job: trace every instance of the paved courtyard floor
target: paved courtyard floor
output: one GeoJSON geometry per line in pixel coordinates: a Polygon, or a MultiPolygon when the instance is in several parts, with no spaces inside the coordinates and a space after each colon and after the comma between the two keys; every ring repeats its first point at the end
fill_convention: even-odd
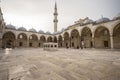
{"type": "Polygon", "coordinates": [[[60,49],[57,51],[44,51],[43,49],[35,48],[27,48],[25,49],[16,49],[10,50],[8,49],[4,50],[0,50],[0,80],[120,80],[120,50],[115,50],[105,49],[107,50],[99,49],[86,49],[82,50],[78,49],[60,49]]]}

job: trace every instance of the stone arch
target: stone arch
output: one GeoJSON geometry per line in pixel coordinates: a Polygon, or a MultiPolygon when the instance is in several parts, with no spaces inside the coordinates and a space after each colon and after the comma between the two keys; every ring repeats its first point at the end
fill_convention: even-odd
{"type": "Polygon", "coordinates": [[[57,38],[58,37],[54,36],[54,42],[57,43],[57,38]]]}
{"type": "Polygon", "coordinates": [[[80,38],[79,33],[77,29],[73,29],[71,32],[71,39],[70,37],[71,41],[70,44],[71,42],[71,47],[74,48],[79,48],[80,47],[79,43],[80,45],[80,38]]]}
{"type": "Polygon", "coordinates": [[[119,48],[120,50],[120,23],[116,25],[113,30],[113,44],[114,48],[119,48]]]}
{"type": "Polygon", "coordinates": [[[40,38],[40,40],[39,47],[43,47],[43,46],[46,41],[46,39],[44,35],[43,34],[40,38]]]}
{"type": "Polygon", "coordinates": [[[29,36],[29,47],[38,47],[38,39],[37,35],[33,34],[29,36]]]}
{"type": "Polygon", "coordinates": [[[65,32],[63,36],[64,36],[64,47],[69,48],[70,46],[70,37],[68,32],[65,32]]]}
{"type": "Polygon", "coordinates": [[[61,35],[59,35],[58,38],[58,46],[61,47],[63,46],[63,40],[61,35]]]}
{"type": "Polygon", "coordinates": [[[19,34],[18,34],[17,38],[17,42],[16,46],[19,47],[27,47],[27,35],[25,33],[21,33],[19,34]]]}
{"type": "Polygon", "coordinates": [[[15,40],[16,42],[15,34],[13,32],[9,31],[5,33],[4,32],[2,39],[3,43],[2,41],[2,47],[5,48],[14,48],[15,46],[15,40]]]}
{"type": "Polygon", "coordinates": [[[96,29],[94,35],[94,42],[95,40],[94,45],[96,48],[110,48],[110,33],[108,29],[105,27],[101,26],[97,28],[96,29]]]}
{"type": "Polygon", "coordinates": [[[90,48],[93,47],[92,36],[92,32],[90,28],[86,27],[84,27],[81,32],[81,41],[83,41],[84,45],[82,45],[86,48],[90,48]]]}
{"type": "Polygon", "coordinates": [[[52,37],[50,35],[47,39],[47,42],[52,42],[52,37]]]}

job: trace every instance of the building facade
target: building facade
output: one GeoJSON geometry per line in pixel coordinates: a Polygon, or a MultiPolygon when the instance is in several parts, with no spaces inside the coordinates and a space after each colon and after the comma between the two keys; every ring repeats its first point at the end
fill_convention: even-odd
{"type": "MultiPolygon", "coordinates": [[[[41,31],[38,32],[34,29],[33,28],[28,31],[23,27],[16,29],[16,27],[10,24],[8,25],[6,25],[4,21],[3,16],[1,9],[0,10],[0,48],[13,47],[11,48],[29,47],[38,47],[42,48],[44,43],[49,42],[53,42],[58,43],[58,45],[61,49],[62,47],[67,48],[76,48],[78,49],[82,47],[82,43],[84,43],[84,48],[103,48],[108,49],[106,48],[116,49],[120,49],[120,14],[117,15],[111,20],[107,18],[103,17],[102,18],[97,20],[98,21],[94,21],[88,18],[88,17],[84,19],[81,19],[75,22],[73,25],[69,26],[65,29],[61,31],[56,32],[56,28],[55,31],[52,35],[50,32],[43,33],[45,32],[41,31]]],[[[57,24],[54,20],[54,24],[56,25],[57,24]]],[[[56,16],[58,15],[53,14],[56,16]]],[[[58,7],[54,8],[57,9],[57,8],[58,7]]],[[[55,20],[57,19],[56,17],[55,20]]]]}

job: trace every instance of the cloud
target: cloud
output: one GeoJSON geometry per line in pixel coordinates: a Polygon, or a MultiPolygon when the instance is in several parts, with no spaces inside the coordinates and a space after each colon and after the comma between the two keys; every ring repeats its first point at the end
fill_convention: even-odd
{"type": "MultiPolygon", "coordinates": [[[[26,25],[24,26],[28,29],[32,27],[34,27],[36,29],[41,29],[46,31],[50,30],[52,33],[53,29],[53,17],[54,18],[53,14],[54,10],[54,6],[55,0],[2,0],[2,8],[4,16],[4,18],[7,23],[11,23],[10,22],[17,26],[26,25]],[[52,27],[52,30],[49,29],[51,29],[52,27]]],[[[119,6],[120,0],[85,0],[57,0],[58,12],[58,28],[59,30],[70,25],[74,23],[74,21],[78,20],[80,18],[85,18],[87,16],[95,20],[99,19],[101,16],[102,15],[106,17],[112,18],[116,14],[120,11],[120,7],[119,6]]]]}

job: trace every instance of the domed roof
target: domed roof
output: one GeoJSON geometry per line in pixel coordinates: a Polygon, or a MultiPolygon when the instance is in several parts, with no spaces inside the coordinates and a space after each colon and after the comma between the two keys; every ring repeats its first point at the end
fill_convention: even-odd
{"type": "Polygon", "coordinates": [[[7,30],[8,29],[11,29],[16,30],[15,26],[14,26],[10,24],[6,25],[7,30]]]}
{"type": "Polygon", "coordinates": [[[38,33],[43,33],[45,32],[41,30],[40,29],[38,33]]]}
{"type": "Polygon", "coordinates": [[[53,32],[53,35],[55,35],[59,32],[53,32]]]}
{"type": "Polygon", "coordinates": [[[47,34],[51,34],[48,30],[46,33],[47,34]]]}
{"type": "Polygon", "coordinates": [[[33,28],[32,28],[28,30],[31,32],[38,32],[33,28]]]}
{"type": "Polygon", "coordinates": [[[120,13],[119,13],[112,19],[116,19],[120,18],[120,13]]]}
{"type": "Polygon", "coordinates": [[[88,20],[87,18],[84,22],[84,24],[93,23],[94,21],[93,20],[88,18],[88,20]]]}
{"type": "Polygon", "coordinates": [[[53,35],[56,35],[61,33],[61,31],[57,31],[59,32],[54,32],[53,35]]]}
{"type": "Polygon", "coordinates": [[[102,18],[97,20],[96,23],[100,23],[109,21],[111,19],[104,17],[102,18]]]}
{"type": "Polygon", "coordinates": [[[28,31],[23,27],[19,27],[18,30],[23,31],[28,31]]]}

